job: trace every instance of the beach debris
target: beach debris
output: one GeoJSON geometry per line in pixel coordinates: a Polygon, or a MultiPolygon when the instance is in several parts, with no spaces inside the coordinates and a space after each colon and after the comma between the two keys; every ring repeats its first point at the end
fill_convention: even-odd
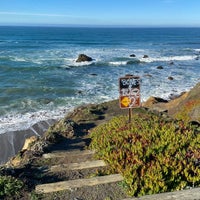
{"type": "Polygon", "coordinates": [[[78,59],[77,58],[76,62],[82,62],[89,61],[87,62],[94,60],[92,58],[84,54],[79,54],[78,59]]]}

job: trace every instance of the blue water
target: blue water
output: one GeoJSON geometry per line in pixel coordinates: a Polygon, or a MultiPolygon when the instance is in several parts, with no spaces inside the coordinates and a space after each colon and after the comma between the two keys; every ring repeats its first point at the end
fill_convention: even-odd
{"type": "Polygon", "coordinates": [[[141,86],[141,97],[143,102],[150,96],[158,96],[168,99],[172,96],[188,90],[196,84],[200,79],[200,28],[74,28],[42,27],[0,27],[0,133],[13,130],[17,130],[26,128],[39,121],[54,118],[58,119],[77,106],[87,103],[96,103],[118,98],[118,78],[127,74],[131,74],[140,76],[142,81],[141,86]],[[75,61],[80,53],[86,54],[94,59],[92,62],[76,63],[75,61]],[[130,54],[135,54],[136,58],[130,57],[130,54]],[[168,79],[169,75],[173,77],[173,81],[168,79]],[[156,69],[161,65],[164,69],[156,69]],[[148,58],[143,58],[144,55],[148,55],[148,58]]]}

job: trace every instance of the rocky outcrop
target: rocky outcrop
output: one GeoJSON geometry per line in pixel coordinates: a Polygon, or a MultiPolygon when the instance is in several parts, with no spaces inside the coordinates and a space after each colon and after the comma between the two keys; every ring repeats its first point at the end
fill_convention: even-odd
{"type": "Polygon", "coordinates": [[[151,96],[147,101],[143,103],[143,106],[146,107],[151,108],[154,104],[163,103],[167,103],[168,101],[158,97],[155,97],[151,96]]]}
{"type": "Polygon", "coordinates": [[[93,60],[92,58],[84,54],[79,54],[78,59],[77,58],[76,62],[87,62],[85,61],[89,62],[93,60]]]}
{"type": "Polygon", "coordinates": [[[151,110],[160,111],[158,112],[167,111],[168,113],[168,115],[174,118],[179,119],[186,121],[192,122],[196,122],[200,124],[200,83],[197,84],[197,85],[188,92],[183,93],[178,97],[168,102],[163,102],[157,101],[157,98],[155,97],[150,97],[144,104],[143,102],[143,106],[148,108],[151,110]]]}
{"type": "Polygon", "coordinates": [[[64,138],[72,138],[76,133],[76,124],[73,120],[67,119],[64,118],[64,119],[59,120],[59,121],[50,127],[44,135],[44,140],[49,142],[50,143],[55,143],[60,141],[64,138]]]}
{"type": "Polygon", "coordinates": [[[183,100],[178,104],[176,108],[172,109],[169,110],[169,113],[175,117],[181,119],[189,121],[194,121],[199,123],[200,124],[200,87],[200,81],[195,87],[191,89],[183,100]]]}

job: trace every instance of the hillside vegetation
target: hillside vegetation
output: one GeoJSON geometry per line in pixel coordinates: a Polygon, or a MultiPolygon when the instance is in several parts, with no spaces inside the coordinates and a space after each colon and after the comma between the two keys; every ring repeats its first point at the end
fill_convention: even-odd
{"type": "Polygon", "coordinates": [[[125,180],[124,185],[130,195],[139,196],[143,195],[184,189],[187,187],[199,186],[200,182],[200,135],[196,128],[188,125],[182,121],[176,121],[162,118],[151,113],[134,114],[131,124],[126,123],[128,120],[126,116],[121,116],[114,118],[107,123],[99,126],[94,129],[91,134],[92,142],[90,146],[91,148],[96,150],[98,158],[103,159],[111,165],[111,173],[115,172],[119,172],[124,175],[125,180]]]}

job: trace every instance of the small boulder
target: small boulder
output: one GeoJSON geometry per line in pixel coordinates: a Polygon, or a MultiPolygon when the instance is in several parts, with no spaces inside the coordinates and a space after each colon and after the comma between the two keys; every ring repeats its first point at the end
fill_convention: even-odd
{"type": "Polygon", "coordinates": [[[92,58],[84,54],[79,54],[78,59],[77,58],[76,62],[82,62],[89,61],[87,62],[94,60],[92,58]]]}
{"type": "Polygon", "coordinates": [[[169,76],[168,78],[169,80],[173,80],[175,79],[171,76],[169,76]]]}

